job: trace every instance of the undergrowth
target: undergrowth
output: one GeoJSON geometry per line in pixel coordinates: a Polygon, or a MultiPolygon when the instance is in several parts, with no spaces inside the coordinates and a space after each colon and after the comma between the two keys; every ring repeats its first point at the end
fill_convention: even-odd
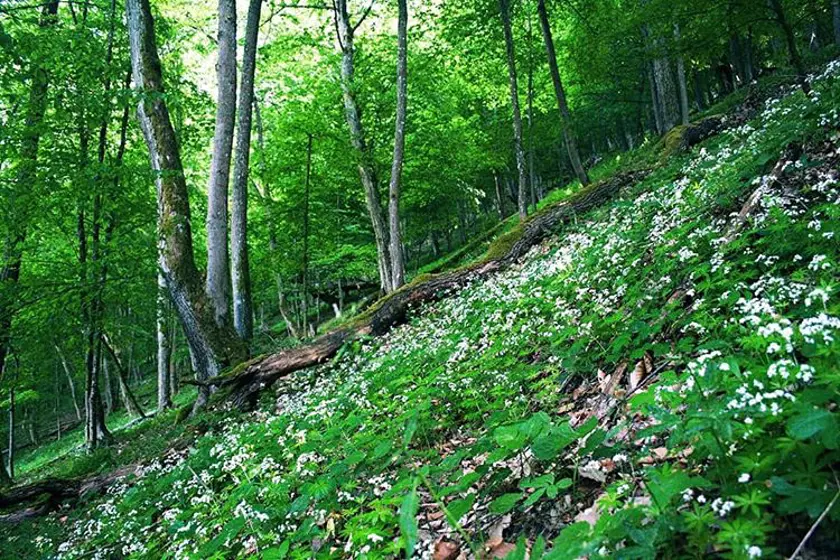
{"type": "Polygon", "coordinates": [[[286,382],[275,400],[246,418],[238,414],[216,425],[187,451],[170,453],[146,465],[138,476],[111,488],[105,498],[37,522],[36,552],[31,549],[32,526],[24,525],[4,537],[3,549],[18,555],[66,558],[394,558],[407,553],[430,559],[444,545],[466,556],[552,558],[775,558],[791,553],[817,517],[829,511],[809,545],[825,557],[836,557],[840,507],[826,510],[840,490],[834,467],[840,462],[838,417],[840,304],[837,269],[840,264],[840,187],[830,173],[838,158],[839,63],[814,80],[813,97],[787,88],[751,122],[724,132],[686,154],[676,156],[614,201],[571,223],[555,238],[533,249],[522,264],[415,312],[410,323],[381,338],[355,342],[330,363],[286,382]],[[807,146],[804,156],[788,163],[783,189],[765,179],[787,145],[795,141],[807,146]],[[759,185],[767,189],[744,229],[734,231],[732,216],[759,185]],[[617,389],[592,400],[611,374],[622,380],[617,389]]]}

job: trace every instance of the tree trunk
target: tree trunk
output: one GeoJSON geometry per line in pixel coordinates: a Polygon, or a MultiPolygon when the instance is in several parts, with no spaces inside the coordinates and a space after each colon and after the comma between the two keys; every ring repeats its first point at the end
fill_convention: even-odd
{"type": "MultiPolygon", "coordinates": [[[[40,140],[40,127],[46,108],[49,77],[46,69],[36,66],[32,68],[31,82],[26,110],[26,118],[21,140],[19,164],[13,187],[4,203],[10,210],[7,215],[13,218],[6,225],[6,238],[3,245],[2,266],[0,270],[0,293],[3,297],[0,301],[0,372],[3,371],[9,346],[12,322],[16,307],[15,292],[20,273],[22,261],[22,247],[27,235],[27,197],[36,181],[38,155],[40,140]]],[[[43,6],[39,22],[39,28],[53,27],[57,19],[58,0],[51,0],[43,6]]]]}
{"type": "Polygon", "coordinates": [[[832,0],[833,27],[835,44],[840,46],[840,0],[832,0]]]}
{"type": "Polygon", "coordinates": [[[129,375],[120,358],[119,352],[111,341],[109,336],[103,332],[100,339],[101,343],[108,352],[117,368],[120,394],[127,412],[134,417],[146,418],[146,416],[129,386],[129,375]]]}
{"type": "Polygon", "coordinates": [[[358,155],[358,167],[365,194],[366,202],[372,225],[377,248],[380,282],[383,290],[387,293],[392,292],[391,263],[389,248],[388,233],[382,210],[373,159],[367,143],[361,118],[361,111],[356,100],[354,77],[355,70],[354,55],[354,37],[355,29],[351,24],[346,0],[336,0],[334,10],[338,41],[342,51],[341,74],[341,84],[346,118],[350,131],[352,144],[358,155]]]}
{"type": "MultiPolygon", "coordinates": [[[[225,367],[241,361],[247,355],[247,351],[232,329],[226,325],[218,326],[213,304],[204,292],[199,271],[194,260],[189,199],[178,145],[165,100],[160,62],[156,48],[153,21],[148,0],[127,0],[126,7],[134,83],[143,95],[138,107],[138,118],[149,150],[151,165],[156,174],[156,183],[158,198],[158,227],[161,255],[159,264],[188,341],[197,376],[201,380],[215,376],[225,367]]],[[[210,394],[205,390],[201,390],[196,403],[197,408],[203,406],[210,394]]]]}
{"type": "Polygon", "coordinates": [[[523,130],[518,90],[515,53],[511,23],[509,0],[499,0],[499,4],[505,44],[513,118],[514,152],[519,181],[518,188],[517,205],[520,219],[524,220],[527,216],[527,188],[528,184],[526,166],[522,140],[523,130]]]}
{"type": "Polygon", "coordinates": [[[73,378],[72,372],[69,366],[69,363],[64,353],[58,344],[54,344],[54,346],[61,362],[68,384],[77,420],[81,421],[82,417],[81,410],[78,403],[75,384],[73,378]]]}
{"type": "Polygon", "coordinates": [[[532,212],[536,212],[537,206],[537,199],[535,183],[535,153],[533,123],[534,80],[533,40],[532,35],[532,26],[531,17],[529,13],[527,30],[528,52],[527,104],[527,123],[528,145],[528,170],[530,202],[532,207],[532,212]]]}
{"type": "Polygon", "coordinates": [[[770,0],[770,4],[775,16],[776,22],[784,33],[791,62],[797,74],[797,82],[800,86],[806,95],[810,95],[811,88],[807,81],[805,68],[800,56],[792,26],[788,20],[781,0],[770,0]]]}
{"type": "Polygon", "coordinates": [[[172,407],[171,376],[171,359],[172,349],[168,326],[169,318],[169,310],[165,279],[162,274],[158,272],[157,315],[157,402],[158,412],[172,407]]]}
{"type": "Polygon", "coordinates": [[[14,385],[11,385],[9,389],[8,429],[8,445],[6,470],[10,479],[14,479],[15,475],[14,470],[14,455],[16,442],[15,441],[15,401],[16,391],[14,385]]]}
{"type": "Polygon", "coordinates": [[[303,231],[303,244],[302,267],[301,285],[302,303],[302,328],[304,333],[308,332],[309,321],[308,312],[309,267],[309,224],[310,220],[309,211],[311,176],[311,165],[313,136],[309,133],[307,141],[307,149],[305,179],[304,205],[303,218],[304,218],[303,231]]]}
{"type": "Polygon", "coordinates": [[[230,277],[228,254],[228,191],[236,109],[236,11],[235,0],[218,0],[218,47],[217,74],[218,90],[213,149],[208,189],[207,234],[207,259],[206,292],[213,309],[215,320],[219,326],[225,326],[229,319],[230,277]]]}
{"type": "Polygon", "coordinates": [[[253,309],[248,252],[247,217],[252,110],[254,101],[254,83],[257,43],[262,0],[250,0],[245,33],[245,40],[238,112],[237,144],[234,167],[233,200],[231,227],[233,310],[234,327],[242,340],[249,341],[253,336],[253,309]]]}
{"type": "Polygon", "coordinates": [[[549,68],[560,114],[564,140],[571,165],[578,179],[584,187],[589,184],[590,180],[581,160],[577,144],[577,140],[571,128],[571,116],[561,79],[549,20],[544,0],[538,0],[537,7],[543,35],[549,68]]]}
{"type": "Polygon", "coordinates": [[[406,120],[407,106],[407,25],[408,19],[407,0],[398,0],[398,30],[397,37],[398,43],[396,88],[395,139],[391,175],[389,189],[389,236],[390,244],[389,251],[392,269],[391,276],[391,289],[395,290],[401,287],[405,282],[405,269],[401,235],[399,206],[402,170],[404,158],[406,120]]]}
{"type": "MultiPolygon", "coordinates": [[[[681,124],[688,125],[690,121],[689,114],[689,105],[684,60],[681,54],[678,54],[676,60],[680,99],[680,104],[681,124]]],[[[680,33],[679,24],[674,24],[674,34],[677,47],[680,48],[680,33]]]]}
{"type": "Polygon", "coordinates": [[[108,361],[102,357],[101,362],[101,370],[103,374],[104,384],[104,394],[105,414],[106,418],[115,411],[113,395],[113,387],[111,381],[110,371],[108,365],[108,361]]]}
{"type": "MultiPolygon", "coordinates": [[[[505,218],[504,205],[504,199],[502,195],[502,191],[498,174],[494,171],[493,175],[494,179],[496,199],[497,207],[500,221],[503,221],[505,218]]],[[[434,245],[437,247],[437,244],[434,245]]]]}

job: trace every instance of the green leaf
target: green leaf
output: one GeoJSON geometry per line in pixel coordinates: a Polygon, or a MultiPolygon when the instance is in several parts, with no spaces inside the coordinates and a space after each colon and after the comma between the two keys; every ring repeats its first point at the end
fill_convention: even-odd
{"type": "Polygon", "coordinates": [[[792,418],[788,421],[787,430],[789,435],[794,438],[800,440],[804,440],[814,436],[826,430],[837,430],[836,421],[833,415],[825,409],[812,408],[792,418]]]}
{"type": "Polygon", "coordinates": [[[494,431],[494,437],[497,444],[501,447],[510,451],[517,451],[521,449],[525,446],[528,437],[521,431],[517,425],[511,426],[501,426],[494,431]]]}
{"type": "Polygon", "coordinates": [[[513,509],[521,497],[521,493],[508,493],[496,498],[489,506],[490,511],[497,514],[504,514],[513,509]]]}
{"type": "Polygon", "coordinates": [[[578,436],[568,423],[565,423],[553,428],[548,433],[537,438],[532,445],[532,451],[537,458],[543,461],[548,461],[552,460],[565,448],[577,439],[578,436]]]}
{"type": "Polygon", "coordinates": [[[419,507],[419,501],[416,490],[417,483],[416,478],[412,490],[404,498],[401,505],[399,520],[401,531],[406,543],[406,556],[410,558],[413,555],[417,540],[418,534],[418,528],[416,519],[416,515],[419,507]]]}
{"type": "Polygon", "coordinates": [[[202,546],[199,551],[198,556],[206,558],[212,555],[223,546],[225,542],[236,537],[244,526],[246,521],[243,517],[235,517],[225,525],[217,536],[202,546]]]}
{"type": "Polygon", "coordinates": [[[288,554],[290,546],[290,541],[286,540],[279,546],[268,549],[262,552],[262,560],[283,560],[288,554]]]}
{"type": "Polygon", "coordinates": [[[406,425],[404,430],[403,439],[403,445],[406,450],[408,448],[415,433],[417,429],[418,421],[418,412],[415,410],[411,417],[406,421],[406,425]]]}
{"type": "Polygon", "coordinates": [[[532,505],[539,501],[546,492],[546,488],[542,487],[537,489],[536,491],[532,493],[522,505],[523,509],[526,509],[532,505]]]}
{"type": "Polygon", "coordinates": [[[468,512],[474,503],[476,498],[476,494],[470,494],[467,498],[454,501],[446,507],[447,508],[452,517],[451,522],[456,522],[468,512]]]}

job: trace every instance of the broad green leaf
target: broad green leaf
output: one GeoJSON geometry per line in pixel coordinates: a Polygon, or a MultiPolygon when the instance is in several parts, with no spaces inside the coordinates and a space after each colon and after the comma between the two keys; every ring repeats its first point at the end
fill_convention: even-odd
{"type": "Polygon", "coordinates": [[[404,498],[401,505],[399,521],[401,530],[406,543],[406,556],[410,558],[413,555],[417,540],[418,530],[416,516],[419,506],[419,501],[416,490],[416,479],[413,488],[404,498]]]}
{"type": "Polygon", "coordinates": [[[496,498],[489,506],[490,511],[497,514],[504,514],[513,509],[521,497],[521,493],[508,493],[496,498]]]}

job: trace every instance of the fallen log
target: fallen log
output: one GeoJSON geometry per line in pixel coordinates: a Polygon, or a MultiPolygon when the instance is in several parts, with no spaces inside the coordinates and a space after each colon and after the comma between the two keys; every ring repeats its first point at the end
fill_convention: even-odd
{"type": "Polygon", "coordinates": [[[214,402],[247,411],[254,407],[261,392],[281,378],[297,371],[321,364],[332,358],[348,342],[362,336],[380,336],[406,320],[408,312],[412,307],[437,300],[450,291],[461,288],[470,282],[507,268],[524,256],[531,248],[553,233],[560,225],[570,222],[577,216],[605,203],[612,198],[624,187],[638,182],[648,174],[647,169],[619,174],[585,189],[565,201],[546,207],[491,244],[484,259],[460,269],[446,273],[422,276],[376,303],[366,312],[349,324],[318,338],[308,345],[253,359],[206,383],[219,388],[214,402]]]}

